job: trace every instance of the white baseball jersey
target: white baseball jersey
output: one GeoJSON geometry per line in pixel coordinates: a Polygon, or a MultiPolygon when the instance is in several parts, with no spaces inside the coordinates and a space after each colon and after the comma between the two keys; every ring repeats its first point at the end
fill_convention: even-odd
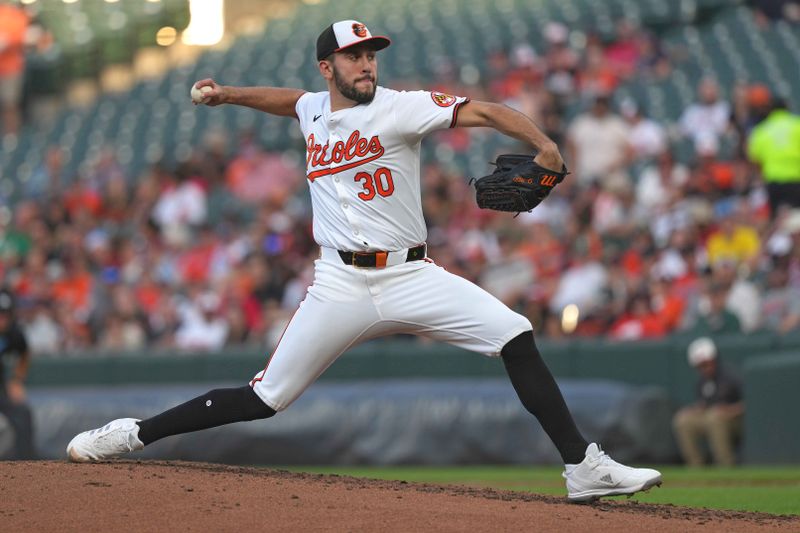
{"type": "Polygon", "coordinates": [[[469,99],[435,92],[421,91],[405,92],[378,87],[371,103],[331,112],[329,92],[306,93],[298,99],[296,110],[307,145],[307,172],[314,214],[313,229],[316,242],[322,246],[350,251],[398,250],[415,246],[425,241],[427,233],[421,205],[420,186],[420,142],[425,135],[436,130],[452,127],[455,123],[459,107],[469,99]]]}
{"type": "Polygon", "coordinates": [[[398,333],[416,334],[496,357],[508,341],[531,328],[530,322],[478,286],[435,265],[430,259],[408,261],[407,249],[425,242],[426,228],[421,205],[419,157],[420,142],[426,133],[455,125],[458,109],[467,99],[434,92],[400,92],[378,87],[373,102],[331,113],[329,93],[305,93],[297,102],[296,109],[307,144],[307,171],[314,215],[314,235],[321,248],[320,259],[315,262],[314,280],[266,366],[250,383],[263,402],[278,411],[285,409],[344,351],[365,340],[398,333]],[[387,251],[385,268],[359,268],[344,263],[338,251],[387,251]]]}

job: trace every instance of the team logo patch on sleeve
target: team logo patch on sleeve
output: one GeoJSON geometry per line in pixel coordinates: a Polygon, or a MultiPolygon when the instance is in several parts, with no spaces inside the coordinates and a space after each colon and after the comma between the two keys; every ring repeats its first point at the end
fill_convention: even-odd
{"type": "Polygon", "coordinates": [[[456,97],[452,95],[433,91],[435,92],[431,92],[431,96],[435,104],[441,107],[447,107],[451,106],[456,103],[456,97]]]}
{"type": "Polygon", "coordinates": [[[352,30],[355,35],[360,38],[365,38],[367,35],[367,30],[365,25],[360,23],[354,23],[352,26],[352,30]]]}

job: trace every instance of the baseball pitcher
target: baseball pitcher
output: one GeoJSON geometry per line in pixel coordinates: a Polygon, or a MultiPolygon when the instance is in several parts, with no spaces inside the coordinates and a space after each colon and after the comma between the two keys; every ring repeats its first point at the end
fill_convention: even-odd
{"type": "MultiPolygon", "coordinates": [[[[458,127],[489,127],[528,144],[537,155],[519,163],[545,172],[537,181],[550,188],[567,174],[558,148],[529,118],[502,105],[429,91],[397,91],[379,86],[377,52],[391,44],[387,37],[372,35],[365,25],[352,19],[332,23],[318,37],[316,51],[319,71],[329,90],[315,93],[289,88],[223,86],[208,78],[195,84],[193,101],[211,106],[234,104],[297,120],[306,142],[306,173],[313,206],[313,232],[320,249],[313,282],[265,367],[244,387],[214,390],[149,419],[120,419],[76,436],[67,447],[69,459],[79,462],[98,461],[139,449],[163,437],[236,422],[268,418],[290,406],[344,351],[365,340],[397,333],[420,335],[501,359],[524,407],[536,417],[562,455],[569,500],[588,501],[604,496],[637,492],[662,483],[659,471],[631,468],[613,461],[596,443],[588,443],[577,429],[559,389],[536,348],[530,320],[514,312],[478,286],[439,267],[426,253],[426,229],[420,198],[420,144],[425,136],[438,129],[458,127]]],[[[521,185],[533,179],[512,171],[508,177],[521,185]]],[[[504,210],[532,207],[530,203],[504,202],[504,210]]]]}

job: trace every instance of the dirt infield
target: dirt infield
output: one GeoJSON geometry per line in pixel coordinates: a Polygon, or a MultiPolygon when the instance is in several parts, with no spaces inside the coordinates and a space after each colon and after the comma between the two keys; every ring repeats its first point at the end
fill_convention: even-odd
{"type": "Polygon", "coordinates": [[[800,531],[800,518],[750,513],[717,511],[619,501],[588,505],[570,505],[562,498],[516,492],[374,480],[184,462],[123,461],[92,465],[47,462],[0,462],[0,524],[3,531],[243,531],[245,527],[265,531],[507,531],[581,531],[600,530],[679,532],[692,531],[715,532],[800,531]]]}

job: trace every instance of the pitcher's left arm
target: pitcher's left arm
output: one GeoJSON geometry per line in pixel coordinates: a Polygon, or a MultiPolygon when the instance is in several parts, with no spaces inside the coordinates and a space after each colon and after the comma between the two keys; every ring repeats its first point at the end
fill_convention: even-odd
{"type": "Polygon", "coordinates": [[[543,167],[555,170],[560,170],[564,162],[557,145],[527,116],[505,105],[489,102],[472,100],[463,104],[460,109],[456,119],[455,127],[490,127],[506,135],[519,140],[531,146],[537,153],[534,161],[543,167]]]}

